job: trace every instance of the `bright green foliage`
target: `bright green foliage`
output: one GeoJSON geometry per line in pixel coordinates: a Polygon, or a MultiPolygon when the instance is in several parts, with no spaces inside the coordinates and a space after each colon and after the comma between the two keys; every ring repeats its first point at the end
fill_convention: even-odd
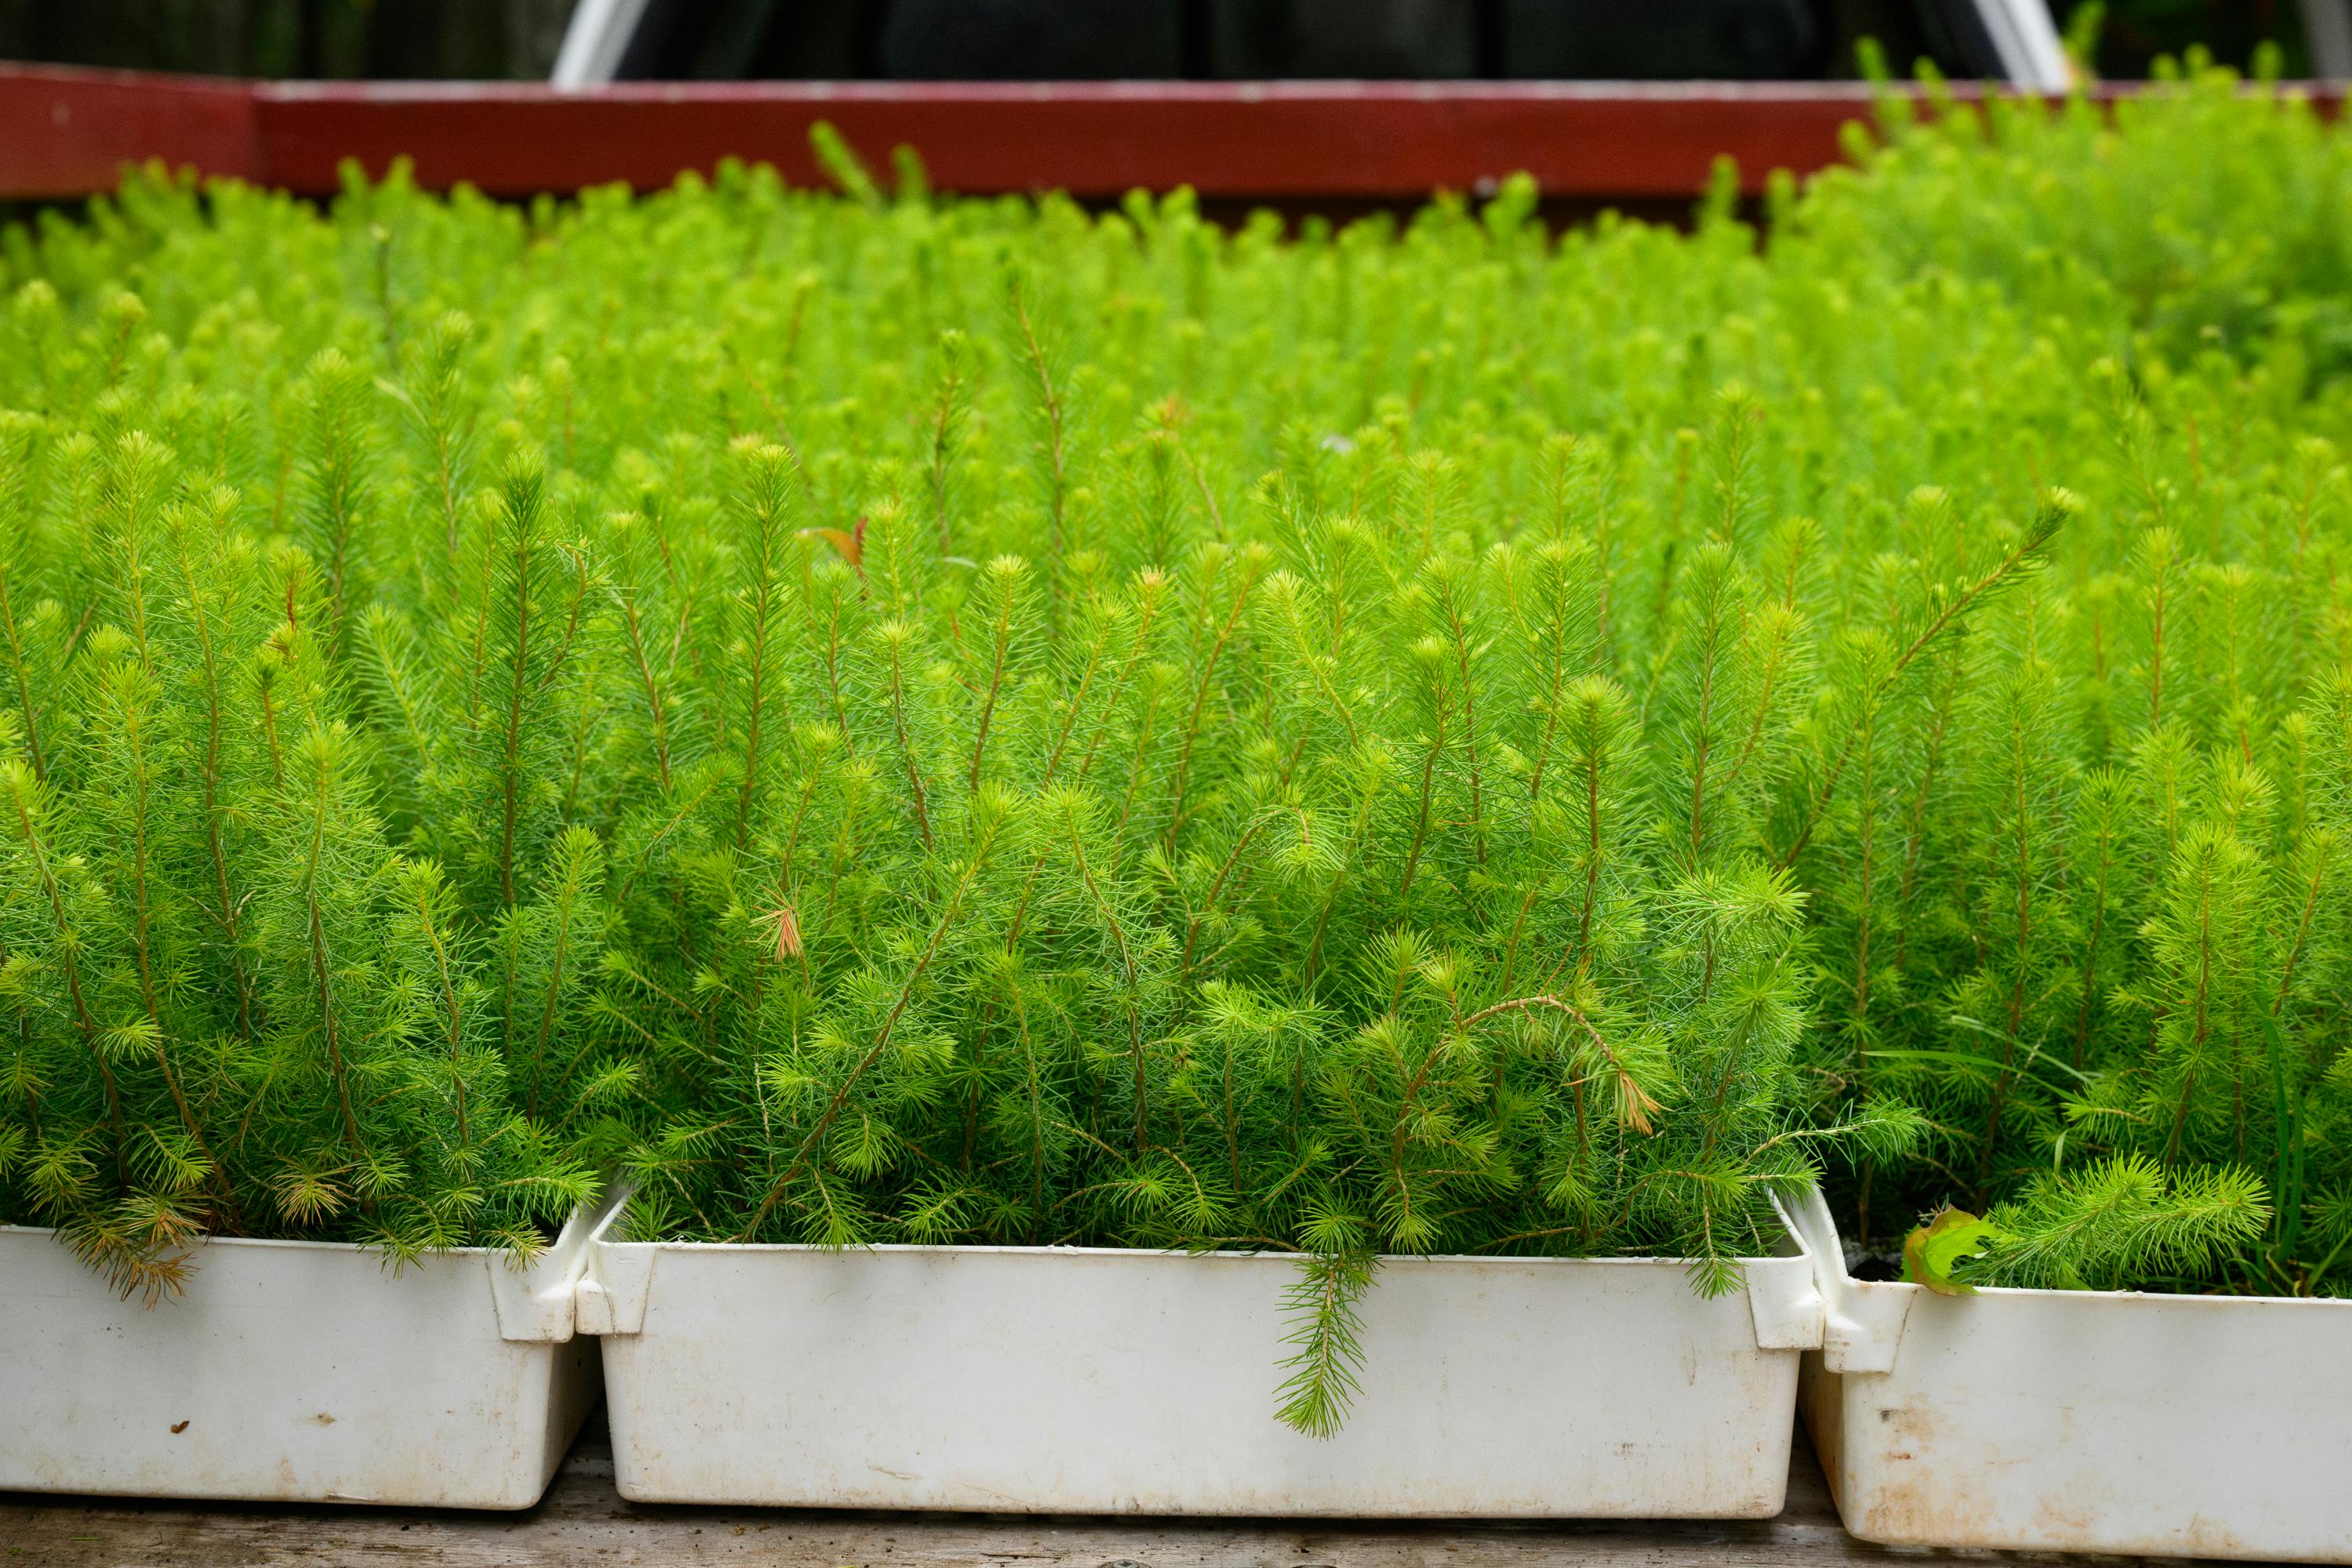
{"type": "Polygon", "coordinates": [[[1906,1238],[1902,1258],[1902,1279],[1943,1295],[1972,1294],[1973,1287],[1954,1274],[1959,1264],[1981,1260],[1986,1247],[2010,1239],[1996,1225],[1961,1210],[1947,1208],[1937,1212],[1906,1238]]]}
{"type": "MultiPolygon", "coordinates": [[[[1899,639],[1849,622],[1832,727],[1840,789],[1795,862],[1824,921],[1822,1060],[1846,1094],[1917,1106],[1929,1131],[1910,1165],[1853,1172],[1856,1228],[1876,1247],[1921,1208],[1955,1201],[1987,1215],[1990,1248],[1958,1272],[1976,1283],[2340,1292],[2347,1166],[2345,877],[2346,614],[2332,575],[2342,552],[2344,468],[2326,433],[2343,397],[2339,323],[2349,262],[2337,216],[2347,149],[2300,106],[2240,97],[2220,78],[2103,116],[2080,103],[2053,118],[2005,106],[1918,130],[1890,110],[1895,140],[1861,174],[1825,177],[1792,217],[1801,235],[1918,275],[1920,289],[1990,291],[2020,327],[2000,368],[1979,363],[1946,395],[1985,413],[1921,412],[1916,437],[1951,450],[1945,429],[1975,430],[1969,464],[1989,477],[2058,479],[2080,495],[2042,573],[1889,687],[1880,676],[1899,639]]],[[[1960,491],[1915,498],[1897,534],[1962,541],[1971,527],[1960,491]]]]}
{"type": "Polygon", "coordinates": [[[0,961],[13,1051],[0,1093],[0,1202],[133,1268],[194,1228],[377,1237],[397,1247],[525,1235],[600,1168],[628,1176],[635,1234],[726,1239],[1247,1247],[1304,1254],[1286,1420],[1328,1431],[1354,1385],[1353,1312],[1381,1252],[1674,1253],[1713,1291],[1775,1236],[1768,1194],[1824,1173],[1870,1245],[1957,1200],[2005,1237],[1962,1278],[2325,1291],[2352,1228],[2345,858],[2352,826],[2352,633],[2340,545],[2344,143],[2305,112],[2209,80],[2104,127],[2090,106],[1887,120],[1853,169],[1778,198],[1769,247],[1715,205],[1690,236],[1611,221],[1554,243],[1532,221],[1529,188],[1286,239],[1270,218],[1222,233],[1181,193],[1093,217],[1067,202],[934,200],[907,165],[895,195],[825,143],[848,198],[785,190],[763,170],[520,210],[356,182],[328,215],[241,188],[137,181],[89,223],[11,235],[0,357],[0,684],[12,805],[0,961]]]}
{"type": "MultiPolygon", "coordinates": [[[[184,1269],[179,1246],[199,1231],[355,1237],[395,1255],[480,1240],[529,1251],[550,1222],[590,1191],[593,1174],[504,1101],[498,1062],[453,1023],[476,981],[432,863],[394,853],[375,821],[370,742],[341,712],[323,641],[332,597],[305,552],[259,545],[236,521],[237,498],[201,472],[173,480],[173,456],[143,432],[62,441],[68,461],[91,449],[99,474],[84,545],[9,578],[84,599],[56,667],[20,688],[21,712],[0,721],[15,753],[0,769],[7,898],[0,905],[11,1104],[1,1148],[14,1210],[50,1222],[123,1289],[168,1293],[184,1269]]],[[[44,597],[12,626],[29,643],[66,619],[59,599],[44,597]]],[[[26,442],[8,479],[27,493],[26,442]]]]}

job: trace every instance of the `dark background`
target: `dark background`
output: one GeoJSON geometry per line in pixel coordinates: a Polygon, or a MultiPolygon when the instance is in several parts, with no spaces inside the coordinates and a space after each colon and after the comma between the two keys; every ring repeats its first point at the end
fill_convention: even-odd
{"type": "MultiPolygon", "coordinates": [[[[1855,38],[1876,37],[1898,68],[1924,55],[1955,75],[1969,74],[1966,39],[1954,37],[1944,0],[654,0],[645,47],[630,74],[674,77],[863,78],[1798,78],[1852,75],[1855,38]]],[[[551,68],[571,0],[0,0],[0,58],[278,78],[543,78],[551,68]]],[[[2263,40],[2279,45],[2289,76],[2306,68],[2296,0],[2109,0],[2095,64],[2109,78],[2145,76],[2152,58],[2203,42],[2221,61],[2243,66],[2263,40]]],[[[2083,0],[2057,0],[2062,27],[2083,0]]]]}

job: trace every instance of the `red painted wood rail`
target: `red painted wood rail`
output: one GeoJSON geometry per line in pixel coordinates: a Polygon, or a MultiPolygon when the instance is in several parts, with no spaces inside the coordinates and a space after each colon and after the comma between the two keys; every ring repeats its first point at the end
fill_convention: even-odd
{"type": "Polygon", "coordinates": [[[252,87],[246,82],[130,72],[70,69],[0,63],[0,199],[69,198],[113,189],[126,163],[158,158],[210,174],[259,179],[263,173],[252,87]]]}
{"type": "Polygon", "coordinates": [[[262,83],[0,64],[0,198],[66,198],[111,189],[124,163],[151,158],[309,194],[332,192],[346,157],[379,175],[397,155],[412,157],[419,183],[436,188],[465,181],[498,195],[515,195],[619,181],[647,189],[729,156],[772,163],[794,184],[818,182],[806,135],[814,121],[827,120],[878,167],[898,143],[919,148],[940,188],[974,194],[1059,188],[1087,198],[1189,184],[1206,198],[1406,200],[1527,170],[1550,196],[1591,199],[1688,198],[1701,189],[1718,153],[1734,156],[1751,194],[1775,167],[1807,174],[1838,160],[1840,127],[1868,113],[1870,89],[1858,83],[758,83],[625,84],[578,93],[518,83],[262,83]]]}
{"type": "Polygon", "coordinates": [[[1552,194],[1685,197],[1704,186],[1714,156],[1729,151],[1759,177],[1775,165],[1810,171],[1837,158],[1839,126],[1867,109],[1866,96],[1837,88],[1634,87],[1580,84],[766,84],[623,85],[583,97],[536,88],[332,87],[310,84],[261,89],[257,115],[270,179],[302,189],[331,183],[336,159],[351,153],[373,168],[394,151],[414,156],[419,181],[438,185],[461,177],[499,195],[622,180],[640,187],[667,184],[681,167],[708,167],[726,154],[772,162],[793,183],[816,180],[806,135],[814,121],[830,120],[853,147],[878,163],[901,142],[919,149],[940,188],[971,193],[1055,188],[1095,198],[1187,184],[1210,197],[1416,197],[1527,169],[1552,194]]]}
{"type": "Polygon", "coordinates": [[[1210,197],[1412,198],[1526,169],[1555,195],[1686,197],[1702,187],[1715,155],[1730,152],[1754,183],[1773,166],[1811,171],[1837,158],[1839,126],[1867,110],[1867,93],[1848,84],[1743,85],[1283,83],[748,83],[625,84],[583,93],[514,83],[240,83],[32,67],[0,67],[0,196],[67,197],[111,188],[123,163],[149,157],[307,193],[331,192],[347,156],[379,175],[395,155],[411,156],[420,183],[440,188],[462,180],[503,195],[621,181],[647,189],[729,156],[773,163],[795,184],[819,179],[806,143],[810,125],[825,119],[877,163],[898,143],[920,149],[939,186],[969,194],[1056,188],[1092,197],[1188,184],[1210,197]]]}

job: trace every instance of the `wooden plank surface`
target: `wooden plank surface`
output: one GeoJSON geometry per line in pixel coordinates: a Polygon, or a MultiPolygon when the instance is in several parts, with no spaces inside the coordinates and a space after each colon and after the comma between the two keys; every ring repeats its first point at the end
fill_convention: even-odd
{"type": "Polygon", "coordinates": [[[612,1461],[599,1411],[537,1510],[511,1515],[315,1507],[157,1503],[0,1494],[0,1564],[37,1568],[247,1568],[250,1565],[397,1563],[400,1568],[653,1568],[714,1563],[777,1564],[791,1568],[941,1568],[968,1564],[1043,1568],[1528,1568],[1539,1563],[1707,1568],[1935,1560],[1948,1554],[1882,1549],[1849,1540],[1839,1526],[1819,1468],[1801,1433],[1793,1460],[1788,1509],[1776,1521],[1506,1524],[1240,1521],[843,1512],[636,1505],[621,1500],[612,1488],[612,1461]]]}

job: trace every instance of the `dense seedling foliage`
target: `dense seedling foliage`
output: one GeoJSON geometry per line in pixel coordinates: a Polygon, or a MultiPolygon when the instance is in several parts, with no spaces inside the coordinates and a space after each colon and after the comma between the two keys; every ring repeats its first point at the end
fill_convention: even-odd
{"type": "MultiPolygon", "coordinates": [[[[1843,1093],[1921,1108],[1929,1135],[1899,1172],[1865,1162],[1849,1175],[1851,1213],[1874,1247],[1937,1203],[1990,1211],[1993,1243],[1960,1277],[2011,1284],[2342,1293],[2352,1228],[2352,1039],[2342,1015],[2352,694],[2339,577],[2345,478],[2338,453],[2347,283],[2344,141],[2218,78],[2117,110],[2116,131],[2080,107],[2055,118],[1996,109],[1987,139],[1966,115],[1924,132],[1890,115],[1893,146],[1863,176],[1835,175],[1810,193],[1793,228],[1936,289],[1989,290],[2030,330],[2011,342],[2010,366],[1944,378],[1916,414],[1918,439],[1959,426],[1975,474],[2063,483],[2081,496],[2042,576],[1886,687],[1879,675],[1892,644],[1860,614],[1828,637],[1832,737],[1791,845],[1822,938],[1814,1058],[1843,1093]]],[[[1907,501],[1897,531],[1966,527],[1965,489],[1907,501]]]]}
{"type": "Polygon", "coordinates": [[[1942,1202],[1990,1209],[2000,1237],[1975,1279],[2327,1291],[2352,1229],[2346,861],[2352,837],[2351,628],[2341,576],[2346,151],[2305,110],[2211,80],[2122,110],[1888,112],[1852,169],[1778,197],[1769,247],[1714,202],[1692,235],[1615,223],[1551,240],[1525,190],[1286,239],[1270,219],[1221,233],[1181,195],[1094,216],[1064,201],[935,201],[909,164],[892,196],[829,144],[848,195],[789,191],[759,170],[520,210],[356,182],[327,215],[245,188],[139,181],[86,222],[12,233],[0,350],[0,715],[9,807],[0,905],[0,1202],[138,1280],[195,1230],[372,1237],[399,1248],[532,1236],[602,1168],[627,1174],[635,1234],[709,1239],[1059,1243],[1298,1249],[1302,1324],[1285,1416],[1326,1430],[1350,1386],[1350,1310],[1380,1251],[1675,1253],[1714,1290],[1773,1235],[1767,1193],[1823,1173],[1872,1248],[1942,1202]]]}

